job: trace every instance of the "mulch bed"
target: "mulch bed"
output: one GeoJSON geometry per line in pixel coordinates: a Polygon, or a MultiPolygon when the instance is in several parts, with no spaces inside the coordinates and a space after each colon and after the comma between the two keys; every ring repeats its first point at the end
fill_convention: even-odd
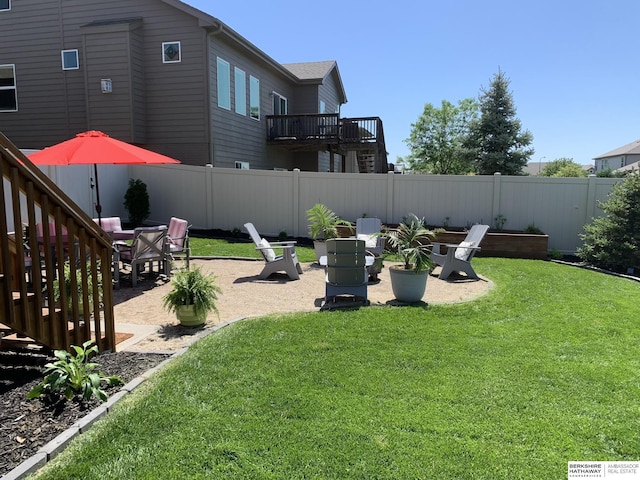
{"type": "MultiPolygon", "coordinates": [[[[44,378],[44,365],[56,359],[42,351],[31,349],[9,351],[0,351],[0,478],[34,454],[42,447],[87,414],[101,404],[95,398],[87,403],[77,399],[50,404],[42,399],[26,400],[27,393],[44,378]]],[[[125,384],[169,357],[165,354],[129,352],[105,353],[92,359],[100,365],[99,370],[106,375],[119,375],[125,384]]],[[[121,386],[106,388],[109,397],[117,392],[121,386]]]]}

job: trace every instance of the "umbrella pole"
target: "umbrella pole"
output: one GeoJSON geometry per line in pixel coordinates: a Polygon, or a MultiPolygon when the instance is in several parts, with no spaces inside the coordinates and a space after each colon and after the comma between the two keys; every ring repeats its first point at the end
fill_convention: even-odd
{"type": "Polygon", "coordinates": [[[98,175],[98,169],[97,164],[94,163],[94,175],[95,179],[96,195],[96,203],[95,208],[98,215],[98,218],[100,227],[102,227],[101,218],[101,212],[102,208],[101,208],[99,192],[98,175]]]}

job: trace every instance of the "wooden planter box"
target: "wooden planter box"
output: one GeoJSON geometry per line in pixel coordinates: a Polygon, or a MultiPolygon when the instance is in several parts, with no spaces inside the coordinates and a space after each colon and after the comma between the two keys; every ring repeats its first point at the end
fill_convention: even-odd
{"type": "MultiPolygon", "coordinates": [[[[548,235],[534,234],[530,234],[519,232],[488,232],[480,245],[481,249],[476,256],[515,258],[535,259],[546,260],[548,253],[548,235]]],[[[467,232],[447,231],[439,233],[433,241],[442,243],[457,244],[465,240],[467,232]]]]}

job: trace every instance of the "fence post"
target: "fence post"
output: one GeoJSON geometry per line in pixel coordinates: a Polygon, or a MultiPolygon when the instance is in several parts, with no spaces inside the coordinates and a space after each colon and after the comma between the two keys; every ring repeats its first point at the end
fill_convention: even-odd
{"type": "Polygon", "coordinates": [[[492,200],[492,214],[489,220],[489,225],[492,225],[494,219],[501,213],[500,209],[501,205],[501,173],[497,171],[494,175],[493,202],[492,200]]]}
{"type": "Polygon", "coordinates": [[[393,218],[393,211],[394,206],[393,201],[394,193],[394,189],[395,173],[392,171],[388,171],[387,174],[386,211],[386,217],[383,221],[383,223],[392,223],[391,221],[393,218]]]}
{"type": "Polygon", "coordinates": [[[206,187],[206,192],[204,192],[204,197],[206,212],[206,221],[207,225],[204,227],[207,229],[213,229],[215,224],[215,213],[216,203],[214,200],[214,195],[215,191],[214,187],[213,166],[212,164],[206,164],[206,179],[205,183],[206,187]]]}
{"type": "Polygon", "coordinates": [[[300,195],[300,168],[294,168],[292,178],[292,191],[293,209],[292,213],[293,237],[300,237],[299,215],[300,195]]]}
{"type": "Polygon", "coordinates": [[[591,222],[595,215],[595,211],[597,202],[596,198],[597,182],[597,176],[593,174],[588,176],[586,201],[585,216],[584,223],[585,225],[591,222]]]}

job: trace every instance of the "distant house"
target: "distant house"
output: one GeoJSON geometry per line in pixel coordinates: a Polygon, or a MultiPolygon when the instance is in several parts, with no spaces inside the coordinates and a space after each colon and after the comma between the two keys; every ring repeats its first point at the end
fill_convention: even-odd
{"type": "Polygon", "coordinates": [[[640,140],[637,140],[628,144],[594,158],[595,164],[595,172],[609,169],[612,170],[617,170],[640,161],[640,140]]]}
{"type": "Polygon", "coordinates": [[[301,63],[282,65],[216,18],[177,0],[115,0],[107,3],[95,0],[6,0],[0,3],[0,29],[3,38],[0,53],[0,130],[21,148],[44,148],[87,130],[101,130],[112,136],[176,158],[186,164],[259,169],[299,169],[307,171],[387,171],[382,124],[379,118],[341,119],[338,112],[347,99],[336,61],[301,63]]]}

